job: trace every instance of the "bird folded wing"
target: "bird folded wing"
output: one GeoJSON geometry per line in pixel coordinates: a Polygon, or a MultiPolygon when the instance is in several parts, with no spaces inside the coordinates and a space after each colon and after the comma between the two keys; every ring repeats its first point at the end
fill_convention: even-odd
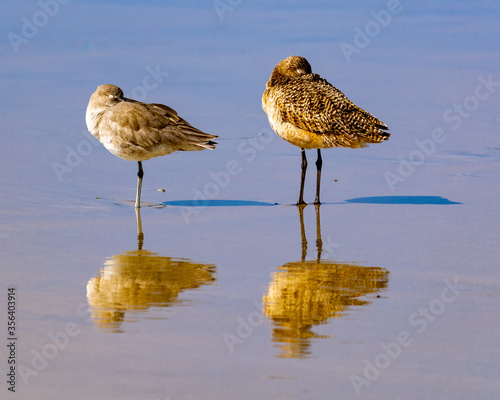
{"type": "Polygon", "coordinates": [[[116,133],[122,141],[148,148],[157,145],[162,141],[161,130],[168,126],[176,124],[167,116],[162,116],[159,108],[156,110],[153,108],[137,102],[122,102],[106,111],[101,121],[99,128],[101,136],[105,135],[107,131],[116,133]]]}
{"type": "Polygon", "coordinates": [[[274,98],[279,109],[284,122],[288,122],[301,129],[320,134],[328,134],[352,136],[362,135],[369,139],[373,139],[378,135],[383,134],[382,130],[388,129],[384,123],[369,113],[358,107],[352,102],[339,90],[317,75],[309,80],[304,80],[298,84],[296,80],[293,84],[293,89],[289,88],[287,84],[272,88],[274,98]]]}

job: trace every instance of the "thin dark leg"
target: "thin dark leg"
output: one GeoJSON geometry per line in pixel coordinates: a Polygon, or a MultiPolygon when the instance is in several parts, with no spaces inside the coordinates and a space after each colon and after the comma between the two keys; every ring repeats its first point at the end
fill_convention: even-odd
{"type": "Polygon", "coordinates": [[[317,178],[316,193],[315,204],[321,204],[320,201],[320,189],[321,175],[322,163],[322,159],[320,149],[317,149],[318,157],[316,162],[317,172],[317,178]]]}
{"type": "Polygon", "coordinates": [[[315,204],[316,219],[317,237],[316,241],[317,253],[317,262],[319,263],[321,259],[322,249],[323,244],[322,239],[321,232],[320,211],[320,204],[315,204]]]}
{"type": "Polygon", "coordinates": [[[301,261],[304,262],[306,258],[307,254],[307,241],[306,237],[304,221],[304,217],[303,213],[306,206],[305,204],[301,205],[297,205],[297,206],[299,213],[300,224],[301,238],[301,247],[302,251],[301,256],[301,261]]]}
{"type": "Polygon", "coordinates": [[[301,151],[302,159],[301,168],[302,166],[301,181],[299,197],[297,204],[297,205],[301,205],[306,204],[303,199],[304,187],[305,178],[306,174],[307,166],[307,160],[305,152],[305,149],[302,148],[301,151]]]}
{"type": "Polygon", "coordinates": [[[140,208],[140,199],[142,183],[142,180],[144,173],[143,174],[142,164],[140,160],[138,163],[138,172],[137,176],[138,176],[137,190],[135,207],[138,208],[140,208]]]}

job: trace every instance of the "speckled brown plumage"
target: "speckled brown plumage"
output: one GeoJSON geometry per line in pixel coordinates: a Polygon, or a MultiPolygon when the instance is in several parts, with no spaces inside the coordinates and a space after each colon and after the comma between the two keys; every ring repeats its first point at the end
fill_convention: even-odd
{"type": "Polygon", "coordinates": [[[206,149],[214,149],[216,144],[211,140],[219,137],[204,132],[192,126],[178,115],[176,111],[165,105],[144,103],[130,99],[124,97],[123,91],[117,86],[106,84],[98,87],[91,97],[86,112],[86,123],[89,130],[111,153],[126,160],[138,161],[139,165],[136,207],[140,207],[140,195],[143,172],[141,162],[154,157],[166,155],[178,151],[196,151],[206,149]]]}
{"type": "MultiPolygon", "coordinates": [[[[316,203],[319,203],[319,177],[321,169],[320,148],[343,147],[355,148],[364,147],[371,143],[379,143],[389,138],[388,127],[381,121],[371,114],[358,107],[346,97],[343,93],[317,74],[313,74],[309,62],[303,57],[291,56],[281,61],[275,67],[267,84],[262,100],[263,108],[267,114],[271,125],[274,130],[281,138],[302,149],[303,163],[303,176],[307,165],[304,149],[318,149],[318,175],[316,203]]],[[[299,204],[303,204],[302,194],[303,186],[301,181],[301,196],[299,196],[299,204]]]]}

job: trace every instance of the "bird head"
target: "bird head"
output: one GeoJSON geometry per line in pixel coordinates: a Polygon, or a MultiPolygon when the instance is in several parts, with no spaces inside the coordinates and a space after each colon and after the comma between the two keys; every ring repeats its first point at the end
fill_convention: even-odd
{"type": "Polygon", "coordinates": [[[275,68],[273,72],[275,71],[284,76],[289,77],[298,77],[303,75],[307,75],[312,73],[312,68],[308,61],[304,57],[294,56],[289,56],[289,57],[279,62],[275,68]]]}
{"type": "Polygon", "coordinates": [[[275,84],[284,80],[298,78],[311,74],[312,74],[312,70],[311,66],[307,60],[303,57],[295,56],[289,56],[289,57],[279,62],[274,69],[268,82],[267,87],[273,86],[275,84]]]}
{"type": "Polygon", "coordinates": [[[92,95],[90,101],[94,103],[97,108],[102,108],[98,106],[103,106],[105,107],[124,99],[124,95],[122,90],[118,87],[114,85],[109,84],[105,84],[97,87],[96,91],[92,95]]]}

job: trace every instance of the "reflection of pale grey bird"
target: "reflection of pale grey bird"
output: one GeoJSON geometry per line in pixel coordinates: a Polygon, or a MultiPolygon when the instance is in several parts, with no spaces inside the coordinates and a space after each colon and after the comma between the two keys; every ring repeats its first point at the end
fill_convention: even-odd
{"type": "Polygon", "coordinates": [[[317,74],[313,74],[309,62],[303,57],[291,56],[281,61],[275,67],[267,84],[262,100],[263,108],[267,114],[272,127],[279,136],[292,144],[301,148],[302,164],[301,186],[298,204],[305,204],[303,198],[304,183],[307,165],[305,149],[317,149],[318,157],[316,163],[317,169],[316,204],[320,203],[320,184],[322,161],[320,148],[347,147],[352,148],[365,147],[370,143],[379,143],[389,138],[388,127],[374,116],[358,107],[347,98],[343,93],[317,74]]]}
{"type": "Polygon", "coordinates": [[[87,285],[87,298],[92,311],[92,317],[99,327],[106,329],[118,329],[127,311],[136,312],[145,311],[152,307],[167,307],[184,303],[186,300],[177,299],[181,292],[191,289],[196,289],[204,285],[212,285],[215,281],[216,265],[196,263],[187,259],[179,259],[161,256],[150,251],[142,250],[130,251],[111,256],[105,263],[98,276],[91,278],[87,285]]]}
{"type": "Polygon", "coordinates": [[[91,97],[86,112],[86,123],[89,130],[111,153],[126,160],[137,161],[139,166],[136,202],[135,207],[140,208],[140,196],[143,176],[142,161],[155,157],[169,154],[178,151],[194,151],[215,148],[216,143],[210,140],[219,137],[205,133],[194,127],[177,115],[176,111],[166,105],[144,103],[130,99],[124,97],[122,90],[117,86],[106,84],[98,87],[91,97]]]}

